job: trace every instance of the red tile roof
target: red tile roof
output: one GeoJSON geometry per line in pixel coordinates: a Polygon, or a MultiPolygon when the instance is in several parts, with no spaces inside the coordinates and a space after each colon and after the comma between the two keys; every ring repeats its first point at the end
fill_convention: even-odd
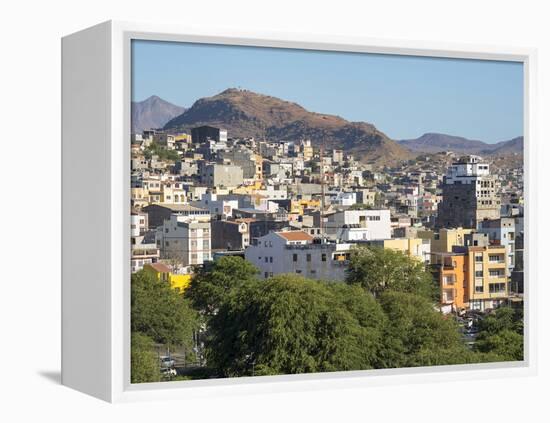
{"type": "Polygon", "coordinates": [[[284,238],[289,241],[312,241],[314,238],[310,235],[302,231],[287,231],[285,232],[276,232],[278,235],[284,238]]]}

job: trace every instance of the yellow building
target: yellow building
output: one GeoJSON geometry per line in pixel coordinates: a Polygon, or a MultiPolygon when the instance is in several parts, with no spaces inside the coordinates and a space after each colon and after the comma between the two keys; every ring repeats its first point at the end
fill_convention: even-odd
{"type": "Polygon", "coordinates": [[[256,191],[261,189],[262,187],[262,181],[253,181],[255,182],[249,185],[242,185],[238,187],[231,190],[232,194],[244,194],[242,195],[252,194],[256,191]]]}
{"type": "Polygon", "coordinates": [[[153,275],[159,280],[165,281],[170,283],[171,288],[178,289],[183,292],[187,289],[191,281],[192,275],[188,274],[175,274],[171,273],[169,267],[162,263],[155,263],[151,264],[147,264],[143,266],[143,270],[148,273],[153,275]]]}
{"type": "Polygon", "coordinates": [[[429,240],[431,245],[431,252],[444,253],[449,253],[453,251],[453,246],[463,246],[464,242],[465,236],[472,233],[473,229],[457,228],[452,229],[440,229],[439,231],[425,230],[418,230],[416,235],[420,238],[429,240]]]}
{"type": "Polygon", "coordinates": [[[320,207],[320,201],[318,200],[307,200],[301,199],[303,200],[292,200],[291,203],[291,213],[302,215],[304,214],[305,209],[319,209],[320,207]]]}
{"type": "Polygon", "coordinates": [[[399,251],[410,257],[422,262],[427,262],[430,258],[430,244],[428,240],[417,238],[394,238],[392,239],[378,240],[370,241],[369,244],[371,245],[399,251]]]}
{"type": "Polygon", "coordinates": [[[506,246],[491,246],[481,247],[467,247],[466,251],[467,257],[466,264],[467,298],[468,304],[470,309],[483,310],[496,307],[507,300],[509,296],[509,290],[506,273],[506,246]]]}

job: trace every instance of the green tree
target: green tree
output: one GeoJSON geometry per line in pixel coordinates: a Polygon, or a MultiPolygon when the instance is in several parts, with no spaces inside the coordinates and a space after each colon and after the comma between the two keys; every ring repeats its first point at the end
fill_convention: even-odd
{"type": "Polygon", "coordinates": [[[483,353],[496,355],[500,357],[500,361],[510,361],[523,360],[524,355],[523,316],[523,310],[519,309],[515,310],[510,307],[500,307],[492,313],[484,318],[479,324],[480,331],[475,344],[475,350],[483,353]]]}
{"type": "Polygon", "coordinates": [[[135,383],[158,382],[160,379],[160,374],[159,363],[157,355],[154,351],[154,344],[152,339],[142,334],[133,332],[131,336],[131,382],[135,383]]]}
{"type": "Polygon", "coordinates": [[[193,278],[186,292],[186,296],[191,300],[195,309],[199,310],[207,316],[214,314],[233,291],[245,285],[249,285],[255,282],[259,270],[249,262],[239,257],[230,257],[223,257],[216,261],[205,266],[199,270],[193,278]]]}
{"type": "Polygon", "coordinates": [[[154,142],[152,142],[144,151],[144,157],[147,159],[151,159],[153,155],[158,156],[160,160],[176,161],[180,159],[179,154],[174,150],[170,150],[154,142]]]}
{"type": "Polygon", "coordinates": [[[445,316],[434,309],[432,302],[424,297],[410,293],[386,291],[380,295],[379,301],[387,317],[387,323],[384,335],[385,347],[379,358],[378,367],[388,367],[392,368],[456,364],[468,363],[481,361],[482,357],[478,356],[467,348],[461,339],[457,324],[451,316],[445,316]]]}
{"type": "Polygon", "coordinates": [[[519,361],[523,360],[524,354],[524,337],[513,330],[505,329],[493,335],[486,335],[480,334],[476,343],[476,349],[484,353],[491,353],[499,356],[501,361],[519,361]]]}
{"type": "Polygon", "coordinates": [[[191,307],[190,302],[178,291],[171,288],[169,282],[160,280],[143,270],[132,275],[131,284],[131,327],[133,332],[137,332],[149,336],[154,342],[176,346],[184,346],[188,350],[192,349],[193,331],[197,329],[199,323],[197,314],[191,307]]]}
{"type": "Polygon", "coordinates": [[[354,285],[359,285],[376,297],[386,290],[414,293],[424,297],[434,299],[436,291],[432,276],[425,269],[424,264],[410,257],[399,251],[377,247],[359,247],[353,249],[347,274],[346,283],[354,285]]]}
{"type": "Polygon", "coordinates": [[[216,367],[223,376],[235,376],[255,374],[283,374],[372,368],[381,340],[381,333],[378,327],[383,319],[383,313],[373,297],[359,288],[342,285],[337,286],[292,275],[280,275],[265,281],[258,281],[235,289],[220,306],[219,310],[210,320],[207,347],[207,357],[210,364],[216,367]]]}

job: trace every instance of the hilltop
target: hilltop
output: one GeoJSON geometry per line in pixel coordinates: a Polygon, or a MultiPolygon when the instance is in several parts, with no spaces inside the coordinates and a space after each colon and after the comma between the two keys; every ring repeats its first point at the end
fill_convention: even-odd
{"type": "Polygon", "coordinates": [[[311,139],[314,145],[318,146],[324,143],[327,148],[342,148],[347,152],[355,154],[357,158],[364,162],[374,162],[380,164],[388,164],[412,158],[414,155],[391,139],[373,125],[365,122],[350,122],[339,116],[311,112],[296,103],[246,90],[231,88],[211,97],[199,99],[185,112],[169,121],[164,128],[170,130],[187,130],[198,125],[208,125],[226,128],[231,137],[250,137],[283,140],[311,139]]]}

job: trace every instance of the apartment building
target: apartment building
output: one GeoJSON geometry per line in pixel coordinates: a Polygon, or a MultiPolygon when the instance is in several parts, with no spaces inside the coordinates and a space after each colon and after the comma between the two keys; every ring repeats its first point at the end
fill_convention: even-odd
{"type": "Polygon", "coordinates": [[[283,231],[279,232],[272,232],[255,240],[245,251],[245,258],[260,269],[262,277],[267,278],[278,274],[291,273],[314,279],[342,281],[345,279],[346,269],[350,255],[350,244],[324,242],[303,231],[283,231]]]}
{"type": "Polygon", "coordinates": [[[211,260],[211,226],[209,221],[207,222],[194,220],[190,221],[181,221],[179,215],[171,215],[169,219],[156,229],[156,244],[160,251],[160,255],[161,259],[170,260],[175,262],[182,267],[197,265],[201,265],[206,261],[211,260]]]}
{"type": "Polygon", "coordinates": [[[368,241],[367,244],[372,246],[400,251],[409,257],[424,263],[429,264],[431,251],[430,241],[419,238],[391,238],[393,239],[377,240],[368,241]]]}
{"type": "Polygon", "coordinates": [[[476,246],[454,247],[452,253],[442,252],[431,253],[431,268],[440,284],[441,296],[441,306],[447,311],[463,309],[470,309],[483,311],[495,308],[508,300],[510,295],[506,273],[506,250],[504,246],[488,245],[490,246],[476,246]]]}
{"type": "Polygon", "coordinates": [[[390,210],[343,210],[326,214],[323,218],[323,222],[320,221],[319,212],[313,226],[322,227],[327,235],[333,237],[343,228],[347,226],[353,225],[366,230],[365,240],[383,239],[387,239],[391,238],[391,231],[390,210]]]}
{"type": "Polygon", "coordinates": [[[454,227],[477,228],[481,221],[489,219],[498,219],[500,215],[501,201],[497,193],[497,178],[491,174],[487,163],[483,163],[479,157],[473,156],[468,156],[460,159],[450,166],[443,181],[442,190],[442,200],[439,204],[436,222],[436,227],[454,227]]]}

